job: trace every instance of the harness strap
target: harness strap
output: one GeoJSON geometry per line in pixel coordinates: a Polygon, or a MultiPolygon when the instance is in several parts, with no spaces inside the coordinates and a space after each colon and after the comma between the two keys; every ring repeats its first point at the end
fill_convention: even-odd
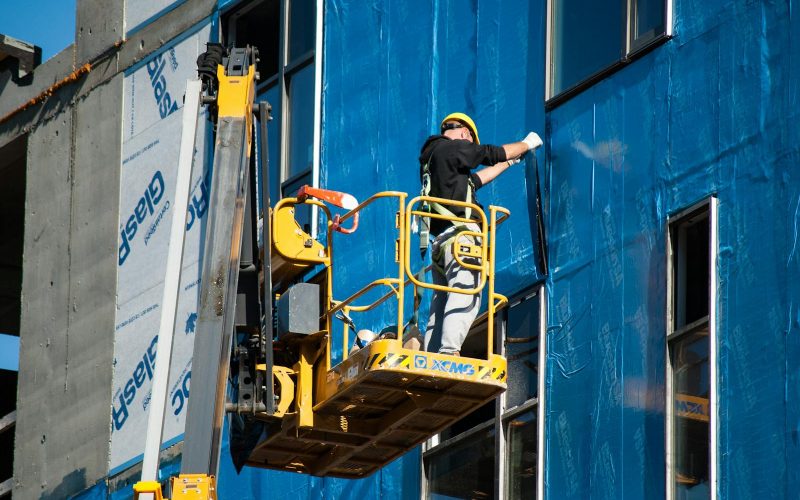
{"type": "MultiPolygon", "coordinates": [[[[456,218],[457,216],[451,211],[438,202],[423,202],[423,211],[430,212],[432,210],[441,215],[448,217],[456,218]]],[[[429,237],[430,225],[430,217],[422,217],[420,228],[420,249],[423,254],[427,246],[429,237]]],[[[421,196],[429,196],[431,187],[430,176],[430,159],[424,164],[423,169],[421,196]]],[[[466,203],[471,204],[473,203],[475,187],[471,177],[468,177],[467,184],[467,188],[466,203]]],[[[465,208],[464,218],[470,219],[473,211],[469,206],[465,208]]],[[[464,223],[457,223],[453,221],[449,221],[460,230],[466,227],[464,223]]]]}

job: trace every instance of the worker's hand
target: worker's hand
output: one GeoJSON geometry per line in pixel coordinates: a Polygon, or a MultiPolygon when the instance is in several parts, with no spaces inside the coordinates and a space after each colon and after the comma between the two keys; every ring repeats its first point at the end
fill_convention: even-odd
{"type": "Polygon", "coordinates": [[[508,166],[510,167],[520,162],[522,158],[518,157],[516,158],[515,158],[507,160],[508,166]]]}
{"type": "Polygon", "coordinates": [[[543,143],[539,135],[534,132],[530,132],[521,142],[526,143],[529,151],[540,147],[543,143]]]}

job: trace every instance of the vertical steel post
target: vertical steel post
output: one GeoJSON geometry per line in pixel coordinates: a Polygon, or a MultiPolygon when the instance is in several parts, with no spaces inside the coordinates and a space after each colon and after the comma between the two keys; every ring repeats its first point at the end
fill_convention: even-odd
{"type": "Polygon", "coordinates": [[[272,416],[275,412],[273,368],[274,364],[273,347],[273,328],[272,318],[273,304],[271,270],[271,218],[269,157],[267,124],[271,119],[271,105],[266,102],[259,102],[258,107],[259,139],[259,161],[261,174],[262,226],[263,259],[261,263],[264,275],[263,292],[263,308],[262,331],[264,339],[264,352],[266,368],[266,393],[265,397],[266,413],[272,416]]]}

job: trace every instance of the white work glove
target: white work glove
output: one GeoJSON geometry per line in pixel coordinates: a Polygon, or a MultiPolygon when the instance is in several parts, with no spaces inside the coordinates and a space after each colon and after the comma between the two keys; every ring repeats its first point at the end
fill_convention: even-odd
{"type": "Polygon", "coordinates": [[[518,157],[516,158],[515,158],[507,160],[507,162],[509,167],[514,165],[520,162],[522,158],[518,157]]]}
{"type": "Polygon", "coordinates": [[[530,132],[521,142],[525,142],[528,147],[528,151],[533,150],[541,146],[543,143],[539,135],[534,132],[530,132]]]}

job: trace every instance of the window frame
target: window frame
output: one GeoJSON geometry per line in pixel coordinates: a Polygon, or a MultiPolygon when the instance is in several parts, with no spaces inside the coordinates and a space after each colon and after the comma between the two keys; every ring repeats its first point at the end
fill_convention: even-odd
{"type": "MultiPolygon", "coordinates": [[[[289,45],[290,33],[289,21],[292,0],[277,0],[280,4],[278,63],[278,72],[264,81],[258,82],[256,88],[256,95],[262,95],[279,85],[278,93],[280,101],[280,115],[276,116],[279,136],[278,141],[280,146],[279,165],[270,167],[277,175],[278,191],[281,198],[286,186],[307,175],[311,174],[311,186],[319,187],[320,144],[321,140],[321,101],[323,17],[324,0],[312,0],[315,8],[314,48],[303,53],[294,59],[289,59],[290,49],[289,45]],[[314,64],[312,146],[312,167],[288,177],[289,147],[291,143],[291,127],[289,84],[292,77],[311,64],[314,64]]],[[[269,0],[251,0],[237,3],[227,11],[235,19],[269,0]]],[[[318,207],[311,206],[311,236],[316,237],[318,230],[318,207]]],[[[229,25],[225,38],[235,43],[236,27],[235,22],[229,25]]]]}
{"type": "Polygon", "coordinates": [[[554,92],[553,83],[555,72],[553,57],[554,13],[553,0],[546,0],[545,76],[545,108],[549,110],[576,95],[645,54],[655,47],[671,39],[673,35],[673,0],[662,0],[664,4],[664,32],[645,37],[641,37],[637,40],[635,36],[635,23],[637,8],[637,0],[620,0],[623,19],[621,33],[621,52],[618,59],[594,73],[588,75],[576,83],[558,93],[554,92]]]}
{"type": "Polygon", "coordinates": [[[666,350],[665,362],[666,376],[665,406],[666,410],[665,435],[665,467],[666,499],[675,499],[674,477],[675,473],[675,413],[673,377],[674,373],[671,356],[673,344],[692,335],[706,326],[708,330],[709,394],[709,484],[710,499],[716,499],[718,491],[718,476],[717,472],[718,454],[718,388],[717,343],[718,233],[718,198],[713,195],[668,217],[666,228],[666,283],[667,287],[665,344],[666,350]],[[675,283],[674,272],[675,253],[673,247],[673,229],[702,210],[707,210],[709,237],[709,264],[708,315],[676,328],[675,316],[677,311],[676,287],[681,284],[675,283]]]}
{"type": "Polygon", "coordinates": [[[547,302],[547,286],[542,283],[527,289],[509,301],[509,306],[503,310],[502,320],[498,322],[495,350],[505,357],[506,333],[509,309],[527,300],[538,298],[539,321],[538,328],[539,339],[538,361],[537,396],[513,407],[506,407],[506,391],[495,400],[495,416],[445,441],[440,441],[440,433],[424,442],[422,448],[420,498],[430,498],[425,460],[440,453],[448,448],[464,443],[477,433],[493,427],[495,431],[495,470],[494,499],[503,500],[508,497],[508,433],[506,424],[512,419],[527,412],[533,411],[536,419],[537,433],[536,438],[537,460],[536,483],[536,499],[544,499],[544,458],[545,444],[544,439],[546,358],[547,302]]]}
{"type": "MultiPolygon", "coordinates": [[[[282,117],[281,121],[280,184],[279,190],[282,194],[285,186],[303,175],[308,175],[308,169],[288,177],[289,165],[289,149],[291,142],[291,126],[289,84],[292,77],[310,64],[314,64],[313,119],[312,132],[312,153],[311,184],[314,188],[319,186],[321,107],[321,97],[322,53],[323,0],[313,0],[315,7],[315,33],[314,48],[299,55],[296,59],[290,60],[290,30],[291,0],[281,0],[281,32],[279,68],[279,74],[282,117]]],[[[311,236],[316,237],[318,230],[318,206],[311,206],[311,236]]]]}

